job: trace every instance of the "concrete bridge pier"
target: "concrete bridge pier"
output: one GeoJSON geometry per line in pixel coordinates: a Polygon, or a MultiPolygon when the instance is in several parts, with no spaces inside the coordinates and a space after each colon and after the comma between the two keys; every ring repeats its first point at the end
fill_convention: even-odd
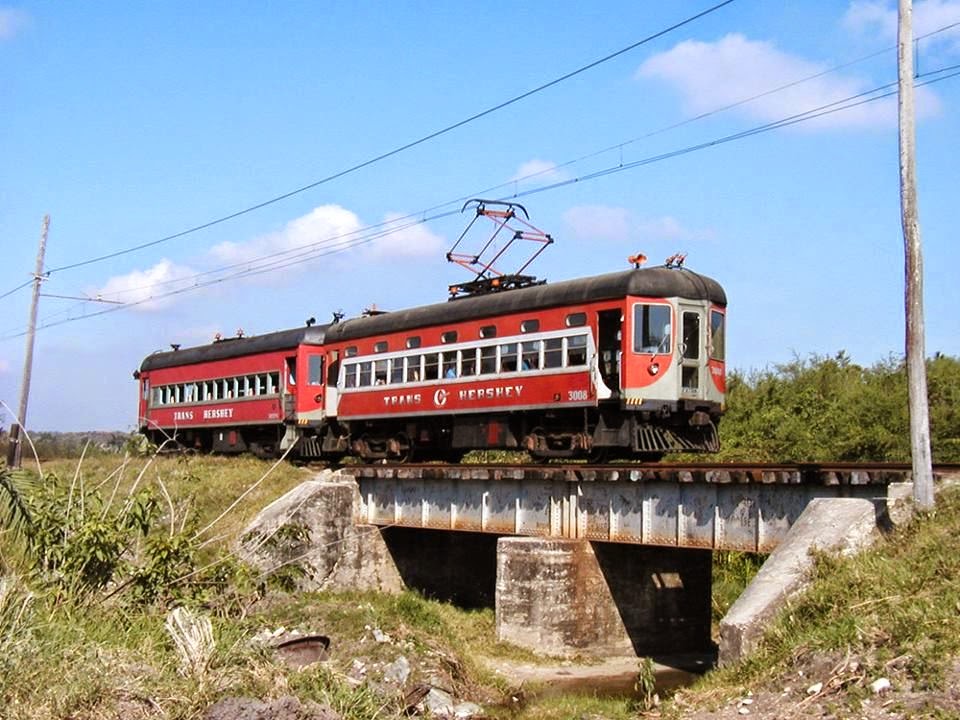
{"type": "Polygon", "coordinates": [[[496,608],[496,638],[537,652],[552,655],[656,655],[706,651],[711,648],[711,552],[707,550],[644,547],[633,545],[528,537],[501,537],[497,543],[496,608]]]}

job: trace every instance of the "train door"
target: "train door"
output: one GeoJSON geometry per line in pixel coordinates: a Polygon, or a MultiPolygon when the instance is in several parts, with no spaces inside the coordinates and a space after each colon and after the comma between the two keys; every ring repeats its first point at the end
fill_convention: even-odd
{"type": "Polygon", "coordinates": [[[296,355],[285,357],[285,366],[283,390],[282,396],[283,400],[283,413],[285,421],[292,422],[296,421],[296,388],[297,380],[296,355]]]}
{"type": "Polygon", "coordinates": [[[324,389],[325,375],[324,371],[325,357],[320,349],[311,349],[307,355],[305,386],[303,389],[298,410],[298,419],[305,418],[312,420],[321,420],[324,404],[324,389]]]}
{"type": "Polygon", "coordinates": [[[327,369],[326,390],[326,401],[325,412],[328,417],[335,417],[337,413],[338,393],[337,382],[338,384],[340,366],[339,357],[339,351],[334,350],[329,355],[329,360],[327,369]]]}
{"type": "Polygon", "coordinates": [[[598,336],[599,370],[604,383],[614,394],[619,393],[621,386],[622,323],[623,318],[621,308],[610,310],[598,311],[598,336]]]}
{"type": "Polygon", "coordinates": [[[707,355],[706,348],[706,331],[703,308],[681,302],[678,306],[680,315],[680,341],[677,349],[680,359],[680,397],[703,398],[707,355]]]}

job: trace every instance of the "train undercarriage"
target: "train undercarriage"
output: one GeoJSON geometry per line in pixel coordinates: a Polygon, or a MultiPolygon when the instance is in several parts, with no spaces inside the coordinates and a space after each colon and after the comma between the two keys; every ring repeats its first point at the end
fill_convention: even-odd
{"type": "Polygon", "coordinates": [[[719,408],[704,406],[663,405],[656,411],[624,411],[617,404],[595,407],[510,413],[427,416],[325,423],[310,426],[258,425],[217,428],[180,429],[175,433],[151,432],[152,441],[186,450],[224,454],[251,453],[259,457],[278,457],[296,441],[290,456],[306,460],[338,460],[351,456],[365,462],[404,462],[412,459],[456,462],[472,450],[525,450],[534,460],[567,459],[586,459],[596,462],[622,458],[655,461],[670,452],[715,452],[720,448],[717,427],[719,408]]]}

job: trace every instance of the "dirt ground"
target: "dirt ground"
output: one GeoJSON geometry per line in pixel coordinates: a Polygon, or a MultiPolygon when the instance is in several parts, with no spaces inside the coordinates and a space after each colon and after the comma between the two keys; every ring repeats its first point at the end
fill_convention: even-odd
{"type": "MultiPolygon", "coordinates": [[[[806,662],[767,688],[755,693],[745,693],[737,699],[722,701],[703,692],[682,691],[674,697],[674,706],[680,717],[692,720],[718,720],[722,718],[754,718],[758,720],[790,720],[802,718],[855,718],[865,720],[890,720],[902,718],[960,718],[960,661],[955,662],[948,672],[942,690],[921,689],[908,678],[902,668],[904,658],[897,658],[887,664],[883,675],[868,676],[856,658],[827,656],[806,662]]],[[[654,709],[643,716],[658,717],[661,713],[654,709]]]]}

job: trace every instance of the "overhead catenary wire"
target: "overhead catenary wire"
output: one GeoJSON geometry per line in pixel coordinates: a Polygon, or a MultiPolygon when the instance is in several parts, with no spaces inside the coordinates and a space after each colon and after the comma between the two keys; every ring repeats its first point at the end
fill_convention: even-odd
{"type": "MultiPolygon", "coordinates": [[[[150,284],[148,288],[158,288],[168,285],[183,285],[191,280],[219,273],[277,256],[297,252],[301,249],[325,244],[330,241],[415,218],[422,217],[445,207],[461,205],[464,200],[473,197],[482,196],[526,182],[532,179],[604,154],[616,150],[621,150],[629,145],[707,118],[763,98],[896,50],[895,44],[865,55],[837,64],[825,69],[715,108],[679,122],[670,124],[635,137],[547,168],[423,209],[414,213],[360,228],[315,242],[274,252],[269,255],[245,260],[229,265],[204,271],[182,278],[175,278],[150,284]]],[[[928,38],[960,26],[960,22],[955,22],[931,31],[917,38],[919,40],[928,38]]],[[[140,292],[144,287],[127,289],[114,294],[118,296],[140,292]]],[[[941,72],[950,68],[940,68],[941,72]]]]}
{"type": "Polygon", "coordinates": [[[50,269],[49,273],[59,272],[92,264],[154,246],[218,225],[277,203],[350,174],[437,138],[557,85],[696,21],[734,2],[734,0],[725,0],[615,51],[511,98],[423,136],[363,161],[292,190],[225,215],[172,234],[141,244],[50,269]]]}
{"type": "MultiPolygon", "coordinates": [[[[736,101],[636,137],[542,170],[414,213],[353,231],[357,233],[394,222],[423,215],[449,205],[461,203],[465,199],[505,188],[609,152],[712,116],[873,58],[895,49],[897,46],[890,46],[754,95],[736,101]]],[[[439,135],[522,99],[609,60],[712,12],[734,0],[728,0],[622,49],[494,107],[391,152],[396,153],[439,135]]],[[[60,271],[82,266],[152,246],[225,221],[280,200],[335,178],[331,176],[311,185],[211,222],[169,236],[80,262],[55,268],[46,272],[60,271]]],[[[914,38],[918,42],[960,26],[960,22],[954,22],[914,38]]],[[[243,265],[245,262],[197,273],[195,277],[210,275],[243,265]]],[[[28,281],[0,295],[0,300],[29,286],[33,280],[28,281]]],[[[150,287],[185,282],[184,278],[158,282],[150,287]]],[[[337,177],[378,160],[376,158],[341,173],[337,177]]],[[[53,314],[60,315],[73,309],[69,308],[53,314]]],[[[382,160],[390,154],[378,157],[382,160]]],[[[137,291],[133,287],[129,292],[137,291]]]]}
{"type": "MultiPolygon", "coordinates": [[[[896,44],[832,66],[823,70],[704,112],[676,123],[671,124],[573,159],[506,182],[491,186],[403,216],[304,245],[275,252],[270,255],[204,271],[188,277],[197,278],[222,272],[266,259],[273,256],[297,252],[301,249],[319,245],[367,230],[384,227],[393,223],[422,217],[445,207],[460,206],[464,200],[511,187],[532,179],[604,154],[718,114],[783,91],[896,50],[896,44]]],[[[924,34],[918,40],[928,38],[960,26],[960,22],[955,22],[924,34]]],[[[175,278],[157,282],[148,287],[153,288],[186,283],[188,278],[175,278]]],[[[131,288],[116,294],[121,295],[140,291],[144,288],[131,288]]],[[[940,72],[951,69],[941,67],[940,72]]]]}
{"type": "MultiPolygon", "coordinates": [[[[897,83],[889,83],[809,110],[723,137],[640,159],[629,163],[622,163],[584,175],[531,189],[504,197],[504,199],[528,196],[557,189],[572,184],[585,182],[721,145],[847,110],[895,95],[896,91],[881,92],[897,83]]],[[[303,257],[292,260],[287,259],[283,263],[259,268],[164,293],[137,301],[38,326],[43,329],[102,315],[193,291],[237,277],[261,274],[274,271],[301,262],[303,257]]],[[[345,250],[400,231],[404,228],[389,229],[373,235],[339,243],[316,252],[310,259],[321,257],[345,250]]],[[[960,76],[960,64],[941,68],[922,74],[918,78],[930,78],[925,81],[917,83],[918,87],[960,76]]],[[[422,218],[411,225],[422,223],[457,214],[459,211],[448,211],[422,218]]],[[[14,335],[2,336],[1,340],[24,336],[24,331],[14,335]]]]}

